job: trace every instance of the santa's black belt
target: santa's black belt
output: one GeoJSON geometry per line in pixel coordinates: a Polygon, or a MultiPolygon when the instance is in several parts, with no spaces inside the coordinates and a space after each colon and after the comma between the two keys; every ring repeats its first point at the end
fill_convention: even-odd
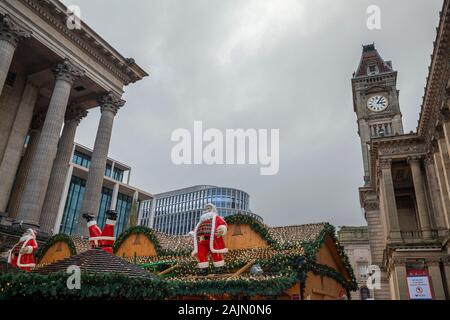
{"type": "Polygon", "coordinates": [[[199,241],[209,240],[210,238],[210,236],[202,236],[198,237],[199,241]]]}

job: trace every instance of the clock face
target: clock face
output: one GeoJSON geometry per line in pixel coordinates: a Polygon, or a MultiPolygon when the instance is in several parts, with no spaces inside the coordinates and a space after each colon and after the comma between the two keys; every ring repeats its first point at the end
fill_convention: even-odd
{"type": "Polygon", "coordinates": [[[382,95],[376,95],[369,98],[369,99],[367,102],[367,106],[369,110],[376,112],[380,112],[386,110],[388,106],[388,98],[382,95]]]}

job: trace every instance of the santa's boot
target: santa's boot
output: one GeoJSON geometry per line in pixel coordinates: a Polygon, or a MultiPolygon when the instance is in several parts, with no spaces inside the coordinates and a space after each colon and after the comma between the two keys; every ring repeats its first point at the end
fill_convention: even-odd
{"type": "Polygon", "coordinates": [[[104,238],[101,243],[103,247],[104,251],[111,253],[112,253],[112,248],[114,244],[115,240],[114,235],[114,229],[116,222],[117,216],[117,212],[113,210],[108,210],[106,213],[107,219],[104,227],[102,231],[102,237],[104,238]]]}
{"type": "Polygon", "coordinates": [[[100,240],[97,238],[101,236],[101,231],[97,224],[96,220],[94,215],[87,213],[83,213],[82,216],[87,222],[87,226],[89,231],[89,241],[90,239],[91,248],[97,248],[99,245],[100,240]]]}
{"type": "Polygon", "coordinates": [[[108,210],[106,213],[107,218],[114,221],[117,220],[117,212],[114,210],[108,210]]]}
{"type": "Polygon", "coordinates": [[[91,222],[91,221],[95,220],[95,216],[91,214],[87,213],[83,213],[82,216],[87,222],[91,222]]]}

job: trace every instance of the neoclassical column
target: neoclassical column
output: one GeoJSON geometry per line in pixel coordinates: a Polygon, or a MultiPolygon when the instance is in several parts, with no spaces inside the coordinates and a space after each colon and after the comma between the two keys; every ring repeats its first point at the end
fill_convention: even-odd
{"type": "Polygon", "coordinates": [[[3,87],[9,71],[13,56],[18,44],[21,39],[31,37],[31,32],[22,26],[8,15],[4,15],[4,16],[0,18],[0,94],[2,93],[3,87]]]}
{"type": "Polygon", "coordinates": [[[408,160],[412,174],[416,200],[421,231],[424,238],[428,239],[432,237],[431,228],[428,209],[427,204],[425,186],[422,174],[421,165],[421,159],[417,157],[410,157],[408,160]]]}
{"type": "MultiPolygon", "coordinates": [[[[125,103],[125,101],[116,96],[111,92],[99,97],[98,102],[101,109],[101,116],[94,145],[94,149],[92,155],[83,201],[80,214],[87,213],[97,216],[99,208],[99,204],[108,154],[114,119],[118,111],[125,103]]],[[[77,227],[77,235],[87,235],[87,229],[85,221],[79,217],[77,227]]]]}
{"type": "Polygon", "coordinates": [[[11,194],[7,211],[8,211],[8,217],[14,219],[16,218],[20,202],[25,186],[26,180],[28,176],[31,169],[32,161],[36,151],[42,128],[45,118],[45,113],[37,113],[33,118],[30,128],[28,142],[22,159],[20,163],[19,170],[16,178],[14,184],[11,194]]]}
{"type": "Polygon", "coordinates": [[[440,186],[436,172],[435,162],[434,155],[430,153],[425,157],[424,162],[425,171],[429,189],[430,195],[430,205],[433,213],[429,215],[434,217],[434,225],[437,230],[445,230],[446,228],[444,217],[444,203],[440,193],[440,186]]]}
{"type": "Polygon", "coordinates": [[[434,299],[437,300],[446,300],[444,285],[445,287],[446,285],[442,276],[441,267],[440,269],[439,261],[427,261],[427,266],[428,270],[431,280],[431,285],[434,295],[434,299]]]}
{"type": "Polygon", "coordinates": [[[392,159],[383,159],[380,161],[381,177],[381,187],[383,199],[382,203],[384,204],[385,211],[388,224],[388,237],[392,240],[401,240],[401,235],[399,223],[398,214],[395,196],[395,193],[392,175],[392,159]]]}
{"type": "Polygon", "coordinates": [[[442,171],[448,195],[447,195],[450,199],[450,158],[448,152],[442,126],[438,126],[436,129],[435,136],[435,140],[438,148],[439,154],[440,159],[442,164],[442,171]]]}
{"type": "MultiPolygon", "coordinates": [[[[444,220],[448,229],[450,226],[450,200],[449,193],[444,173],[444,169],[440,152],[437,146],[433,150],[433,155],[436,173],[436,177],[438,182],[439,188],[439,192],[441,200],[443,207],[444,220]]],[[[436,144],[437,145],[437,141],[436,144]]]]}
{"type": "Polygon", "coordinates": [[[450,111],[446,108],[442,110],[439,118],[441,125],[438,129],[441,136],[445,141],[448,155],[450,156],[450,111]]]}
{"type": "Polygon", "coordinates": [[[67,59],[66,59],[54,68],[56,79],[55,85],[48,109],[46,117],[35,155],[32,162],[32,169],[28,177],[22,199],[19,208],[17,223],[22,223],[27,226],[31,226],[39,228],[40,215],[44,200],[53,164],[57,151],[57,147],[60,133],[63,125],[64,117],[73,83],[78,78],[84,75],[84,71],[82,70],[67,59]]]}
{"type": "Polygon", "coordinates": [[[70,106],[66,113],[64,128],[60,139],[59,140],[57,152],[51,173],[39,223],[40,227],[40,231],[49,234],[55,233],[54,228],[59,209],[61,198],[70,164],[74,145],[74,141],[77,128],[83,118],[87,116],[87,111],[76,106],[70,106]]]}
{"type": "Polygon", "coordinates": [[[394,283],[394,287],[396,291],[396,295],[395,300],[409,300],[408,288],[407,283],[407,272],[406,267],[404,263],[398,263],[394,262],[393,270],[395,277],[394,283]]]}
{"type": "Polygon", "coordinates": [[[5,152],[0,164],[0,212],[5,212],[14,182],[14,181],[23,151],[25,139],[27,135],[33,116],[33,112],[38,96],[38,88],[28,81],[23,93],[6,147],[5,152]]]}

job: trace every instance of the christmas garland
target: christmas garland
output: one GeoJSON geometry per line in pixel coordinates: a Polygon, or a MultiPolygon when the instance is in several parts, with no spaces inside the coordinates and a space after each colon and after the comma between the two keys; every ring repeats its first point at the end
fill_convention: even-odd
{"type": "Polygon", "coordinates": [[[316,269],[316,274],[322,275],[329,276],[339,282],[340,282],[347,291],[352,291],[357,290],[358,286],[352,267],[346,254],[343,248],[340,244],[336,236],[335,228],[331,224],[326,224],[317,237],[314,241],[310,242],[306,242],[302,244],[308,261],[312,263],[310,266],[317,266],[316,261],[317,252],[318,252],[325,242],[327,236],[330,236],[336,246],[338,254],[340,257],[346,270],[349,274],[351,280],[346,280],[343,276],[333,269],[326,267],[330,270],[327,271],[323,268],[316,269]],[[321,269],[321,272],[317,271],[321,269]]]}
{"type": "Polygon", "coordinates": [[[252,230],[261,236],[263,240],[267,241],[267,242],[270,246],[275,247],[277,244],[275,240],[271,237],[267,228],[262,224],[254,218],[248,215],[238,214],[234,215],[233,215],[225,217],[225,221],[229,224],[234,224],[249,225],[252,230]]]}
{"type": "Polygon", "coordinates": [[[55,300],[62,300],[73,299],[78,300],[101,299],[162,299],[170,296],[169,287],[163,280],[146,278],[133,278],[118,274],[108,273],[83,273],[81,279],[81,284],[80,289],[69,289],[67,286],[68,274],[61,272],[44,275],[33,273],[20,272],[12,274],[13,273],[0,274],[0,300],[11,299],[55,300]]]}
{"type": "Polygon", "coordinates": [[[107,273],[82,273],[80,289],[68,289],[67,282],[69,275],[60,272],[46,275],[22,272],[15,274],[9,273],[0,275],[0,300],[11,299],[58,300],[74,299],[76,300],[97,299],[157,299],[174,298],[179,296],[217,295],[222,296],[223,294],[252,296],[261,295],[267,296],[277,295],[290,288],[297,282],[297,276],[293,273],[278,276],[252,277],[230,280],[207,280],[200,282],[185,280],[168,280],[156,278],[131,278],[123,275],[107,273]]]}
{"type": "Polygon", "coordinates": [[[253,297],[258,295],[269,296],[278,295],[287,290],[293,287],[298,280],[296,274],[292,272],[287,274],[268,276],[253,276],[243,277],[236,279],[227,279],[217,280],[207,279],[200,281],[202,282],[183,279],[169,280],[167,282],[171,288],[178,288],[174,293],[173,291],[174,296],[188,296],[211,295],[221,296],[227,294],[232,296],[241,295],[253,297]]]}
{"type": "Polygon", "coordinates": [[[66,243],[68,245],[70,252],[71,255],[76,255],[77,251],[74,243],[72,239],[69,235],[65,234],[57,234],[49,239],[44,243],[42,247],[39,248],[36,254],[36,259],[38,263],[39,263],[46,253],[55,243],[60,242],[66,243]]]}

